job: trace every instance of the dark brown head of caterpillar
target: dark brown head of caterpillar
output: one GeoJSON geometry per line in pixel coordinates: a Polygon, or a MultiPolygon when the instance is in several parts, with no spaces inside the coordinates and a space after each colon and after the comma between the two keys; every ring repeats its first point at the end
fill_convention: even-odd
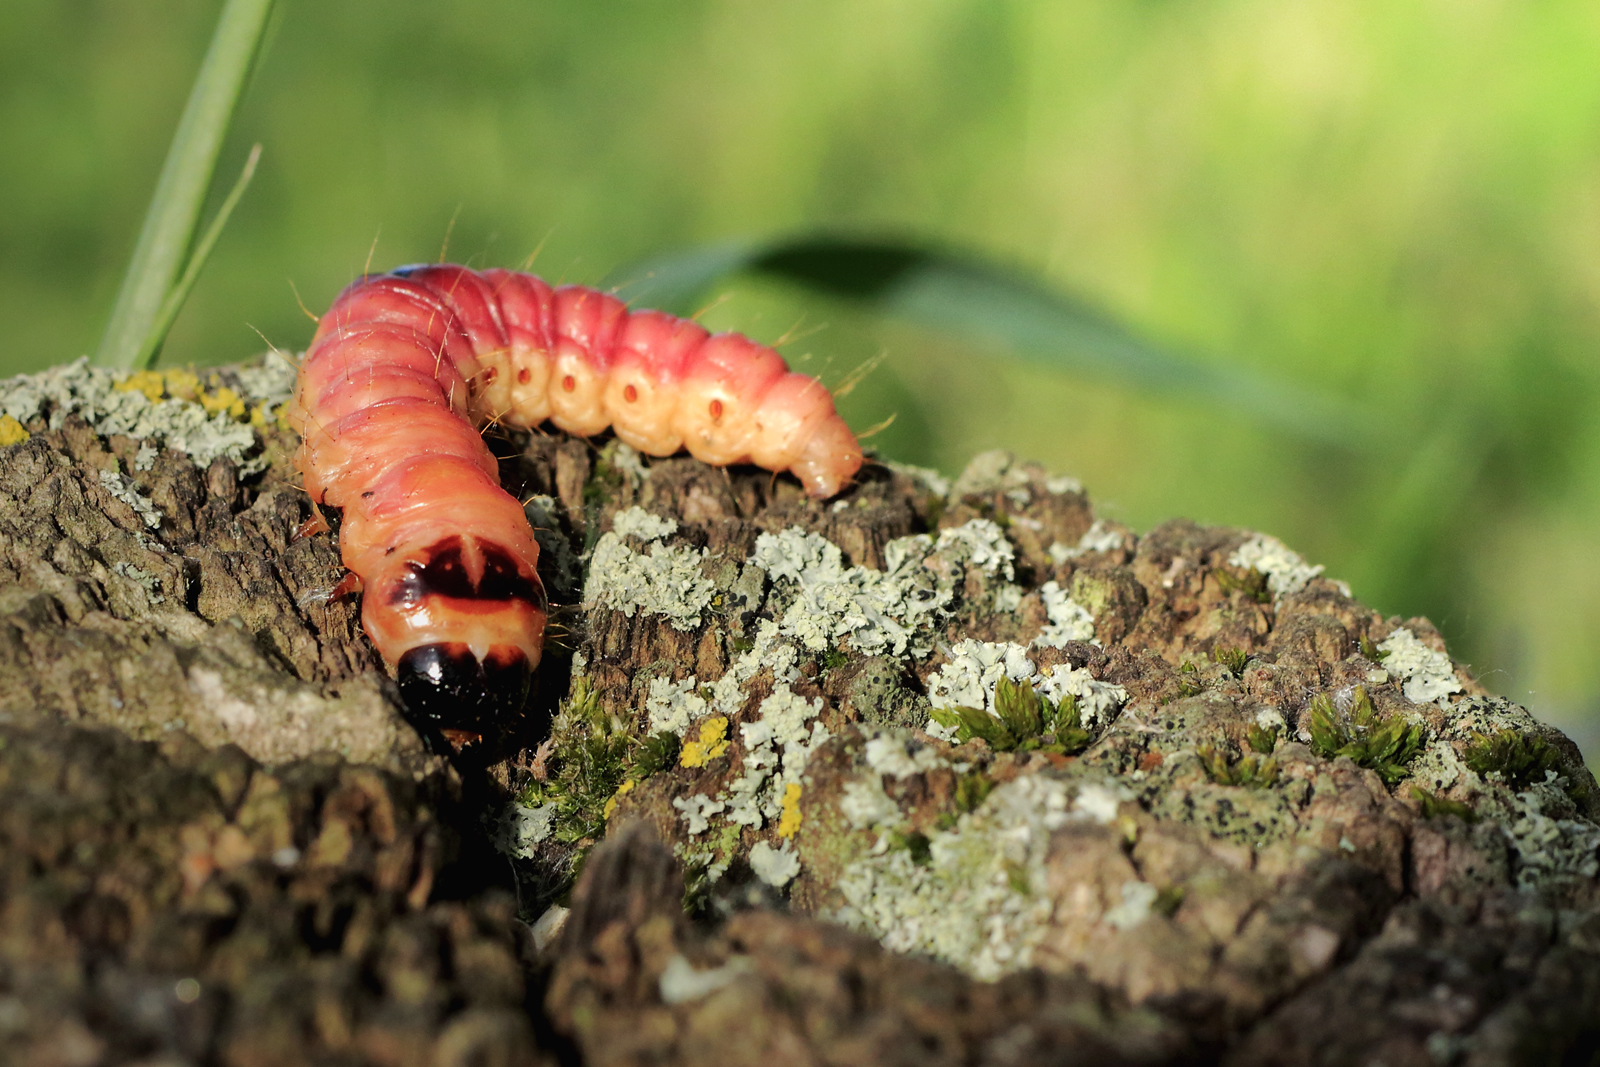
{"type": "Polygon", "coordinates": [[[468,746],[498,747],[498,742],[521,722],[529,691],[532,669],[520,650],[499,646],[481,661],[465,643],[434,643],[406,651],[398,663],[398,680],[407,720],[438,750],[458,753],[468,746]]]}

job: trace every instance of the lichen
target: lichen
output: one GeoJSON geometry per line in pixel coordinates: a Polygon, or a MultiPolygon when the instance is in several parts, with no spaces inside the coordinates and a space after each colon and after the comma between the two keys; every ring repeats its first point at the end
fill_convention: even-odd
{"type": "Polygon", "coordinates": [[[1052,543],[1048,549],[1048,553],[1053,562],[1060,564],[1088,553],[1111,551],[1122,547],[1123,535],[1121,531],[1109,527],[1101,520],[1096,520],[1080,538],[1076,545],[1070,546],[1058,541],[1052,543]]]}
{"type": "Polygon", "coordinates": [[[551,837],[557,814],[557,805],[553,802],[532,806],[514,800],[503,809],[495,841],[496,847],[505,854],[517,858],[530,859],[535,856],[539,845],[551,837]]]}
{"type": "Polygon", "coordinates": [[[9,414],[2,414],[0,418],[0,448],[20,443],[28,440],[31,435],[16,418],[9,414]]]}
{"type": "Polygon", "coordinates": [[[707,795],[697,794],[684,798],[674,798],[671,805],[683,815],[688,835],[697,836],[709,828],[711,817],[721,813],[726,807],[725,803],[707,795]]]}
{"type": "Polygon", "coordinates": [[[1076,818],[1105,823],[1107,801],[1113,818],[1121,791],[1113,786],[1081,784],[1076,803],[1066,782],[1031,774],[996,787],[974,812],[960,815],[952,828],[927,831],[925,849],[881,847],[848,863],[837,883],[846,903],[835,918],[875,936],[891,951],[927,954],[952,964],[981,979],[990,980],[1030,965],[1033,951],[1048,931],[1055,904],[1047,892],[1046,864],[1051,834],[1076,818]]]}
{"type": "Polygon", "coordinates": [[[1074,601],[1068,592],[1055,581],[1050,581],[1039,589],[1048,621],[1031,643],[1036,647],[1062,647],[1070,641],[1085,641],[1095,643],[1095,619],[1088,609],[1074,601]]]}
{"type": "Polygon", "coordinates": [[[987,575],[1001,577],[1010,582],[1015,576],[1014,566],[1015,552],[1001,527],[992,521],[980,518],[971,520],[960,526],[943,529],[939,533],[934,552],[949,559],[962,561],[977,568],[987,575]]]}
{"type": "Polygon", "coordinates": [[[779,619],[779,633],[795,638],[809,652],[823,652],[847,637],[857,653],[927,654],[929,644],[928,634],[933,623],[942,617],[953,595],[949,583],[942,585],[921,565],[936,545],[926,534],[897,539],[885,546],[886,571],[857,566],[845,568],[840,548],[817,535],[790,526],[777,534],[761,533],[749,562],[767,573],[769,580],[792,597],[779,619]]]}
{"type": "Polygon", "coordinates": [[[1233,566],[1257,571],[1266,577],[1268,586],[1274,597],[1279,598],[1301,591],[1311,580],[1323,574],[1323,565],[1311,565],[1276,538],[1256,533],[1229,556],[1228,563],[1233,566]]]}
{"type": "Polygon", "coordinates": [[[50,429],[60,429],[69,415],[78,415],[102,435],[120,434],[186,453],[202,468],[222,456],[237,462],[245,474],[264,469],[266,458],[255,454],[258,439],[248,422],[240,421],[246,408],[230,388],[228,402],[218,408],[218,392],[205,393],[195,389],[167,390],[167,379],[187,372],[147,372],[152,380],[133,379],[128,374],[89,366],[85,356],[71,363],[0,381],[0,411],[21,423],[44,416],[50,429]],[[160,399],[165,390],[173,399],[160,399]]]}
{"type": "Polygon", "coordinates": [[[800,828],[803,819],[800,801],[804,788],[800,782],[790,782],[785,784],[785,790],[780,803],[780,820],[776,831],[778,836],[785,839],[793,838],[800,828]]]}
{"type": "Polygon", "coordinates": [[[881,731],[868,738],[864,754],[867,765],[875,772],[889,775],[899,780],[949,764],[932,749],[899,731],[881,731]]]}
{"type": "Polygon", "coordinates": [[[731,743],[728,738],[729,719],[721,715],[708,718],[701,723],[698,737],[683,743],[680,756],[680,765],[686,768],[698,768],[725,754],[731,743]]]}
{"type": "Polygon", "coordinates": [[[612,530],[602,535],[595,546],[589,564],[584,603],[587,608],[603,607],[618,610],[630,618],[639,613],[663,616],[678,630],[692,630],[700,625],[703,612],[710,604],[715,593],[714,583],[704,575],[705,552],[688,546],[663,544],[661,539],[674,533],[678,526],[673,520],[656,517],[636,506],[617,514],[612,530]],[[628,544],[629,538],[646,543],[644,552],[637,551],[628,544]]]}
{"type": "Polygon", "coordinates": [[[1435,702],[1462,691],[1463,687],[1448,656],[1424,645],[1409,628],[1398,628],[1376,647],[1385,654],[1383,662],[1385,669],[1403,680],[1403,692],[1407,699],[1420,703],[1435,702]]]}
{"type": "Polygon", "coordinates": [[[1105,923],[1121,931],[1133,929],[1149,918],[1159,895],[1157,887],[1146,882],[1130,880],[1123,883],[1120,889],[1121,902],[1106,911],[1102,918],[1105,923]]]}
{"type": "Polygon", "coordinates": [[[749,855],[749,863],[754,874],[763,882],[775,888],[781,888],[798,875],[801,869],[801,861],[790,843],[785,840],[776,848],[764,840],[753,845],[749,855]]]}
{"type": "Polygon", "coordinates": [[[771,694],[762,701],[754,721],[741,724],[745,773],[728,788],[729,822],[760,828],[768,818],[780,818],[787,785],[798,783],[812,752],[830,737],[822,723],[813,721],[823,708],[821,698],[807,699],[794,694],[786,683],[779,683],[771,694]]]}
{"type": "Polygon", "coordinates": [[[1075,698],[1084,726],[1092,730],[1099,730],[1110,724],[1127,701],[1129,695],[1122,687],[1097,680],[1087,669],[1059,665],[1052,668],[1038,680],[1037,687],[1043,696],[1060,703],[1069,695],[1075,698]]]}
{"type": "Polygon", "coordinates": [[[148,528],[155,529],[159,527],[164,514],[146,497],[140,493],[137,484],[117,470],[101,469],[98,473],[98,478],[101,484],[112,496],[126,504],[137,514],[148,528]]]}
{"type": "Polygon", "coordinates": [[[667,731],[686,736],[691,723],[704,717],[711,710],[708,701],[699,693],[696,680],[692,677],[677,681],[660,676],[651,679],[645,706],[652,732],[667,731]]]}
{"type": "Polygon", "coordinates": [[[927,680],[927,690],[930,702],[937,709],[971,706],[993,711],[995,689],[1000,679],[1022,680],[1030,678],[1034,671],[1034,664],[1023,647],[1011,642],[984,642],[972,639],[962,639],[950,648],[948,662],[938,668],[927,680]]]}
{"type": "Polygon", "coordinates": [[[1556,783],[1542,783],[1512,797],[1501,828],[1514,853],[1517,882],[1520,888],[1534,889],[1560,878],[1594,879],[1600,872],[1600,827],[1591,822],[1547,814],[1547,809],[1566,807],[1564,795],[1556,783]]]}

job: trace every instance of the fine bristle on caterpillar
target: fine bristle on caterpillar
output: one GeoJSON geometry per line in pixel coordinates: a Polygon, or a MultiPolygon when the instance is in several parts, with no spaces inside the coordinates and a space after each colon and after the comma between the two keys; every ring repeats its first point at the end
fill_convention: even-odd
{"type": "Polygon", "coordinates": [[[479,433],[492,420],[520,429],[549,423],[584,437],[607,429],[643,453],[662,457],[682,450],[715,465],[746,463],[796,474],[808,493],[820,499],[838,493],[862,465],[862,450],[818,380],[790,371],[779,354],[736,333],[711,335],[696,323],[656,311],[631,311],[615,296],[582,286],[551,287],[534,275],[431,264],[365,277],[344,290],[321,320],[301,367],[289,418],[303,439],[295,459],[314,504],[342,509],[340,543],[348,584],[363,589],[362,625],[397,676],[408,715],[426,737],[460,746],[500,731],[522,706],[543,645],[547,606],[537,571],[538,547],[521,505],[499,487],[497,463],[479,433]]]}

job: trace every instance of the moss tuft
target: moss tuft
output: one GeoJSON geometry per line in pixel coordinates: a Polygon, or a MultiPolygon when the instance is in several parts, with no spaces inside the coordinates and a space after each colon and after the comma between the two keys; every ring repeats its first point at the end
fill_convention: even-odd
{"type": "Polygon", "coordinates": [[[1198,746],[1196,752],[1209,779],[1221,785],[1262,788],[1275,784],[1279,776],[1279,767],[1275,759],[1257,754],[1247,754],[1235,759],[1225,749],[1209,744],[1198,746]]]}
{"type": "Polygon", "coordinates": [[[1211,572],[1224,594],[1239,593],[1260,603],[1271,603],[1272,597],[1268,585],[1268,576],[1258,570],[1251,569],[1242,577],[1225,568],[1214,568],[1211,572]]]}
{"type": "Polygon", "coordinates": [[[1247,733],[1247,743],[1250,749],[1257,753],[1268,755],[1272,754],[1275,750],[1279,735],[1279,731],[1257,723],[1251,726],[1247,733]]]}
{"type": "Polygon", "coordinates": [[[1542,738],[1521,733],[1512,729],[1502,729],[1491,735],[1473,732],[1471,743],[1465,752],[1464,761],[1468,767],[1483,777],[1496,772],[1506,784],[1515,791],[1520,791],[1535,783],[1545,781],[1548,771],[1559,771],[1559,763],[1556,751],[1542,738]]]}
{"type": "Polygon", "coordinates": [[[1477,822],[1479,817],[1477,813],[1469,804],[1441,797],[1418,786],[1413,785],[1411,792],[1412,797],[1419,802],[1421,814],[1428,819],[1444,816],[1456,816],[1471,824],[1477,822]]]}
{"type": "Polygon", "coordinates": [[[1379,718],[1364,687],[1357,687],[1347,724],[1326,694],[1318,696],[1311,704],[1309,729],[1313,753],[1324,758],[1348,757],[1361,766],[1375,771],[1391,786],[1407,775],[1407,766],[1423,749],[1425,737],[1421,724],[1408,723],[1400,717],[1379,718]]]}
{"type": "Polygon", "coordinates": [[[1212,659],[1217,663],[1223,666],[1236,676],[1242,675],[1249,658],[1248,652],[1241,648],[1232,646],[1213,649],[1211,653],[1212,659]]]}
{"type": "Polygon", "coordinates": [[[527,808],[554,806],[549,837],[567,844],[590,844],[604,833],[608,802],[617,796],[630,768],[630,755],[636,741],[621,720],[606,713],[586,678],[579,677],[574,684],[573,695],[562,704],[552,723],[553,752],[546,766],[550,768],[545,781],[531,781],[518,801],[527,808]]]}
{"type": "Polygon", "coordinates": [[[954,731],[957,744],[977,738],[982,739],[995,751],[1038,751],[1069,755],[1077,754],[1089,746],[1092,737],[1082,726],[1077,697],[1067,692],[1057,704],[1035,691],[1028,682],[1001,678],[996,685],[994,715],[978,708],[960,706],[946,709],[933,709],[931,714],[935,722],[954,731]]]}

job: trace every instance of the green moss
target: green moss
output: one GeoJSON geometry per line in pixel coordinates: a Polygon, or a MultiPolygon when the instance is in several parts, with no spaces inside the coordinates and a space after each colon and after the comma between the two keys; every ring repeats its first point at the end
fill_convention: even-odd
{"type": "Polygon", "coordinates": [[[931,861],[931,843],[926,834],[918,831],[903,832],[896,830],[889,833],[887,838],[888,846],[892,849],[904,849],[909,853],[913,862],[920,866],[927,866],[931,861]]]}
{"type": "Polygon", "coordinates": [[[1235,759],[1225,749],[1208,744],[1197,747],[1196,752],[1207,775],[1214,783],[1230,786],[1243,786],[1251,788],[1263,788],[1276,783],[1279,776],[1279,767],[1275,759],[1257,754],[1247,754],[1235,759]]]}
{"type": "Polygon", "coordinates": [[[1479,816],[1470,805],[1463,802],[1454,801],[1441,797],[1418,786],[1412,785],[1411,794],[1420,804],[1423,817],[1429,819],[1452,815],[1471,823],[1478,821],[1479,816]]]}
{"type": "Polygon", "coordinates": [[[977,809],[994,789],[996,784],[994,780],[982,773],[970,773],[959,778],[955,791],[955,800],[957,808],[963,813],[969,813],[977,809]]]}
{"type": "Polygon", "coordinates": [[[1246,571],[1243,577],[1223,568],[1214,568],[1211,573],[1216,579],[1220,588],[1226,594],[1240,593],[1260,603],[1269,603],[1272,599],[1267,575],[1253,568],[1246,571]]]}
{"type": "Polygon", "coordinates": [[[1212,649],[1211,656],[1215,662],[1225,667],[1236,676],[1241,676],[1250,656],[1244,649],[1232,646],[1212,649]]]}
{"type": "Polygon", "coordinates": [[[955,731],[958,744],[980,737],[995,751],[1039,751],[1070,755],[1083,751],[1092,739],[1083,727],[1076,697],[1067,693],[1058,705],[1033,690],[1030,684],[1003,678],[997,684],[994,715],[981,708],[959,707],[932,710],[931,715],[936,722],[955,731]]]}
{"type": "Polygon", "coordinates": [[[1151,910],[1156,913],[1169,918],[1175,913],[1181,905],[1185,897],[1185,888],[1180,885],[1173,885],[1160,890],[1151,905],[1151,910]]]}
{"type": "Polygon", "coordinates": [[[1534,783],[1544,781],[1548,771],[1559,771],[1559,761],[1556,751],[1542,738],[1521,733],[1512,729],[1502,729],[1491,735],[1474,732],[1471,743],[1465,752],[1464,761],[1468,767],[1483,777],[1497,772],[1508,786],[1519,791],[1534,783]]]}
{"type": "Polygon", "coordinates": [[[1309,729],[1313,753],[1325,758],[1348,757],[1361,766],[1375,771],[1391,786],[1407,775],[1407,766],[1422,750],[1425,739],[1424,728],[1419,724],[1412,724],[1397,716],[1382,719],[1378,716],[1364,687],[1357,687],[1348,723],[1340,714],[1326,694],[1318,696],[1312,703],[1309,729]]]}
{"type": "Polygon", "coordinates": [[[1380,649],[1372,642],[1370,637],[1363,635],[1359,643],[1359,650],[1362,656],[1372,662],[1380,663],[1392,654],[1388,651],[1380,649]]]}
{"type": "Polygon", "coordinates": [[[1247,733],[1247,743],[1250,749],[1257,753],[1268,755],[1272,754],[1275,750],[1280,731],[1257,724],[1251,726],[1247,733]]]}
{"type": "Polygon", "coordinates": [[[572,697],[563,702],[552,723],[553,754],[547,761],[547,779],[531,781],[517,800],[529,809],[555,804],[550,836],[561,843],[589,845],[602,836],[605,829],[607,803],[626,780],[638,781],[673,765],[679,751],[679,737],[667,731],[640,737],[620,719],[605,712],[587,679],[580,677],[575,683],[572,697]]]}
{"type": "Polygon", "coordinates": [[[1185,661],[1179,668],[1179,682],[1178,691],[1181,698],[1196,696],[1204,691],[1204,686],[1198,676],[1198,669],[1194,661],[1185,661]]]}

